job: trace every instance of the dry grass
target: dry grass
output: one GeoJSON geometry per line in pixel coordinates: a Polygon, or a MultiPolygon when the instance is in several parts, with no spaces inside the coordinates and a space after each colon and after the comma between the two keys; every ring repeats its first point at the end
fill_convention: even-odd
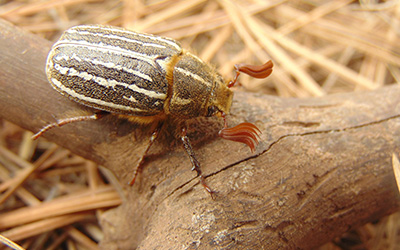
{"type": "MultiPolygon", "coordinates": [[[[181,41],[184,47],[197,51],[200,57],[213,63],[226,78],[233,77],[233,65],[240,62],[260,64],[271,58],[275,64],[273,76],[265,80],[253,80],[241,77],[242,89],[286,97],[300,97],[319,96],[333,93],[375,89],[400,82],[400,1],[366,1],[356,2],[348,0],[328,1],[319,0],[311,1],[222,0],[214,1],[196,0],[186,1],[166,0],[162,1],[148,0],[99,1],[95,0],[35,0],[15,1],[0,0],[0,17],[50,40],[54,40],[67,28],[74,25],[88,23],[109,24],[171,37],[181,41]]],[[[97,249],[96,243],[103,236],[96,220],[103,209],[118,205],[121,201],[109,180],[99,173],[96,165],[42,140],[31,142],[30,132],[26,132],[3,120],[0,133],[0,230],[4,236],[19,242],[26,249],[97,249]]],[[[394,249],[399,243],[399,214],[394,214],[375,223],[366,225],[320,248],[322,249],[394,249]]]]}

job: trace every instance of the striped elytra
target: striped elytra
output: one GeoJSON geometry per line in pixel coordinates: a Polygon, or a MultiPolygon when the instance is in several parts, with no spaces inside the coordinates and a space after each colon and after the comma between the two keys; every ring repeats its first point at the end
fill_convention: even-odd
{"type": "Polygon", "coordinates": [[[92,115],[71,117],[59,120],[44,127],[32,137],[35,139],[51,128],[58,127],[74,122],[99,119],[106,114],[114,114],[118,117],[127,118],[131,121],[144,124],[152,122],[156,125],[145,151],[133,171],[131,185],[135,182],[136,177],[152,144],[156,140],[166,121],[174,121],[181,140],[195,170],[200,178],[200,182],[209,193],[213,193],[206,183],[187,135],[186,120],[202,116],[218,116],[224,118],[224,127],[220,130],[218,135],[225,139],[245,143],[253,152],[257,144],[260,131],[256,126],[250,123],[243,123],[228,129],[226,118],[232,103],[233,93],[230,88],[235,84],[240,73],[244,73],[256,78],[265,78],[271,74],[273,65],[271,61],[259,66],[243,64],[236,65],[236,75],[232,81],[226,83],[214,68],[210,66],[193,54],[182,48],[178,42],[170,38],[135,32],[116,27],[96,25],[83,25],[69,28],[54,45],[48,55],[46,66],[47,77],[53,88],[70,99],[84,105],[94,108],[98,111],[92,115]]]}
{"type": "Polygon", "coordinates": [[[231,90],[227,87],[222,78],[213,68],[201,61],[198,57],[183,49],[179,43],[173,39],[129,31],[119,28],[93,25],[77,26],[66,30],[59,40],[53,47],[48,57],[46,70],[48,78],[53,87],[62,94],[79,103],[101,110],[140,117],[146,117],[145,121],[152,121],[151,116],[164,117],[171,115],[178,118],[190,118],[211,115],[208,109],[228,113],[233,95],[231,90]]]}

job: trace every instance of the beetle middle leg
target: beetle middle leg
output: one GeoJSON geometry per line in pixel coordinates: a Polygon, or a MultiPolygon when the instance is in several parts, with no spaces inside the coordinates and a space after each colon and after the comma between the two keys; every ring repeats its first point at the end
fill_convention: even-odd
{"type": "Polygon", "coordinates": [[[201,170],[199,161],[196,158],[190,142],[188,137],[187,136],[187,130],[186,126],[183,126],[181,130],[181,139],[183,143],[185,149],[187,153],[188,154],[193,167],[192,170],[196,170],[197,173],[200,179],[200,182],[207,192],[211,194],[212,195],[215,193],[207,184],[201,170]]]}
{"type": "Polygon", "coordinates": [[[142,166],[144,162],[148,152],[151,147],[156,139],[157,139],[164,124],[164,122],[159,122],[157,125],[150,138],[149,143],[146,149],[135,168],[133,173],[133,177],[130,183],[128,184],[132,186],[135,182],[136,178],[138,174],[142,169],[142,166]]]}

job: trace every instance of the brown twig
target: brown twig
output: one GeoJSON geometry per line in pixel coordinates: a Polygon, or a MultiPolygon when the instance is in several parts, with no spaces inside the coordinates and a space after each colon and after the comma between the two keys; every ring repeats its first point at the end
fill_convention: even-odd
{"type": "MultiPolygon", "coordinates": [[[[204,137],[195,149],[208,182],[218,193],[214,201],[203,190],[182,149],[178,147],[166,152],[162,147],[169,147],[170,136],[160,141],[153,151],[157,155],[148,160],[138,182],[131,189],[127,184],[130,178],[131,168],[144,150],[149,131],[142,127],[109,117],[95,122],[81,122],[46,132],[45,137],[84,157],[91,159],[111,169],[119,178],[126,192],[126,200],[124,204],[105,213],[102,222],[106,234],[101,246],[105,249],[130,249],[138,245],[143,249],[171,249],[184,245],[203,249],[217,247],[232,249],[242,246],[255,249],[266,248],[310,248],[318,246],[350,229],[400,209],[400,201],[391,165],[392,153],[399,153],[400,115],[399,100],[400,88],[393,86],[370,92],[345,94],[311,99],[283,99],[253,94],[237,93],[230,118],[231,124],[246,121],[256,123],[262,131],[262,142],[253,155],[241,145],[211,138],[219,125],[215,120],[192,123],[192,130],[201,132],[191,135],[195,140],[204,137]]],[[[37,131],[46,124],[73,111],[78,113],[82,107],[59,95],[46,81],[43,66],[50,43],[1,21],[0,26],[0,48],[8,48],[1,50],[0,73],[0,116],[32,131],[37,131]]]]}

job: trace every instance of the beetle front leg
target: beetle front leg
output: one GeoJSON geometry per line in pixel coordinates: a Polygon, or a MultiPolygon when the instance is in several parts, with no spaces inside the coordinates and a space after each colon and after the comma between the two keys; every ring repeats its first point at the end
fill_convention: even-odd
{"type": "Polygon", "coordinates": [[[181,139],[185,149],[189,157],[192,164],[192,170],[196,170],[197,173],[200,179],[200,182],[207,192],[211,194],[211,196],[215,193],[207,184],[201,170],[200,164],[195,155],[188,137],[187,136],[187,129],[185,125],[181,130],[181,139]]]}

